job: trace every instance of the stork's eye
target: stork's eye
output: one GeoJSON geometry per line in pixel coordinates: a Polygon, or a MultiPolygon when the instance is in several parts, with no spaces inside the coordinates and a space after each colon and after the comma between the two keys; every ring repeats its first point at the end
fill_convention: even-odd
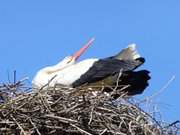
{"type": "Polygon", "coordinates": [[[68,61],[66,62],[69,63],[72,61],[70,60],[68,61]]]}
{"type": "Polygon", "coordinates": [[[69,57],[67,63],[70,63],[72,61],[73,57],[69,57]]]}

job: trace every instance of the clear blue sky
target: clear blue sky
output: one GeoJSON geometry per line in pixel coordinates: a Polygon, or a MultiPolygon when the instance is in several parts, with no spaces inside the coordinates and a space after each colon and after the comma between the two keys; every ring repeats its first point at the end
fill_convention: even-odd
{"type": "Polygon", "coordinates": [[[96,37],[96,40],[93,45],[82,58],[97,57],[101,58],[115,54],[130,43],[136,43],[139,51],[146,59],[145,65],[142,68],[150,69],[152,78],[150,82],[150,87],[145,92],[142,97],[150,95],[161,89],[170,78],[175,74],[176,78],[165,91],[154,99],[154,102],[158,104],[162,112],[164,120],[172,121],[180,118],[180,108],[179,104],[180,100],[180,92],[179,87],[180,83],[180,63],[179,59],[180,41],[180,0],[151,0],[147,1],[143,0],[134,1],[130,0],[108,0],[55,0],[51,1],[47,0],[40,0],[22,1],[18,0],[14,1],[7,0],[0,2],[0,78],[1,82],[7,81],[7,72],[11,73],[16,69],[19,79],[27,76],[31,79],[39,69],[45,66],[57,63],[60,60],[65,56],[70,54],[79,49],[90,37],[96,37]]]}

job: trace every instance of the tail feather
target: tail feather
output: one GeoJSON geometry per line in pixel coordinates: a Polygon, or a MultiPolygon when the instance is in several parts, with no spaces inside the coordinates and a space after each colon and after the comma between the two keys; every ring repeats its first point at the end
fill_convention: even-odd
{"type": "Polygon", "coordinates": [[[129,87],[128,87],[123,91],[127,92],[127,95],[132,95],[141,94],[144,90],[149,84],[148,85],[148,81],[150,78],[149,74],[150,72],[146,70],[141,70],[139,71],[132,71],[128,72],[130,71],[124,73],[121,78],[121,82],[119,82],[123,85],[129,85],[129,87]]]}
{"type": "MultiPolygon", "coordinates": [[[[113,85],[112,84],[116,85],[117,81],[118,78],[119,80],[119,82],[117,91],[114,95],[113,93],[114,100],[115,99],[123,95],[124,96],[132,96],[143,93],[143,92],[148,85],[148,79],[149,81],[151,77],[149,75],[150,72],[147,70],[142,70],[138,71],[127,71],[122,73],[119,79],[119,74],[116,74],[110,78],[111,81],[109,85],[113,85]]],[[[108,87],[103,90],[108,93],[112,91],[112,88],[109,89],[108,87]]]]}
{"type": "Polygon", "coordinates": [[[116,55],[112,57],[114,59],[126,61],[132,61],[136,63],[136,67],[133,69],[135,69],[142,65],[145,61],[146,60],[142,57],[141,57],[136,48],[136,45],[135,44],[131,44],[126,48],[124,49],[116,55]]]}
{"type": "Polygon", "coordinates": [[[121,51],[121,52],[114,56],[116,59],[123,60],[135,60],[141,57],[139,53],[138,53],[136,49],[136,45],[135,44],[131,44],[126,48],[121,51]]]}

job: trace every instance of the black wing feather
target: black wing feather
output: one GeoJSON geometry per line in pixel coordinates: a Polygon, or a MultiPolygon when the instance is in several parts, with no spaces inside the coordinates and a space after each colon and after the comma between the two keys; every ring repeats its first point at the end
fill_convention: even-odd
{"type": "Polygon", "coordinates": [[[129,71],[133,70],[138,67],[138,66],[142,64],[142,62],[138,60],[123,60],[113,59],[113,57],[108,57],[110,58],[101,59],[94,63],[92,67],[83,75],[71,85],[74,87],[76,87],[86,83],[92,83],[96,81],[98,81],[105,78],[106,77],[120,72],[120,71],[124,72],[125,71],[129,71]]]}

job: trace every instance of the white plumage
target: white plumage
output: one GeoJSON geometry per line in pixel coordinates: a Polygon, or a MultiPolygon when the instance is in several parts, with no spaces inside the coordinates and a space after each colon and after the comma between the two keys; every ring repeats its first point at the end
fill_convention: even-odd
{"type": "Polygon", "coordinates": [[[32,82],[34,86],[38,87],[42,87],[47,84],[52,87],[56,84],[64,85],[67,86],[71,86],[71,84],[80,78],[82,74],[83,74],[88,71],[91,66],[92,66],[94,62],[98,60],[99,59],[90,59],[84,60],[80,62],[76,63],[74,62],[68,65],[65,66],[67,67],[63,67],[64,61],[68,61],[66,60],[70,58],[71,57],[67,57],[62,61],[63,62],[51,67],[47,67],[38,71],[37,75],[35,77],[32,82]]]}

